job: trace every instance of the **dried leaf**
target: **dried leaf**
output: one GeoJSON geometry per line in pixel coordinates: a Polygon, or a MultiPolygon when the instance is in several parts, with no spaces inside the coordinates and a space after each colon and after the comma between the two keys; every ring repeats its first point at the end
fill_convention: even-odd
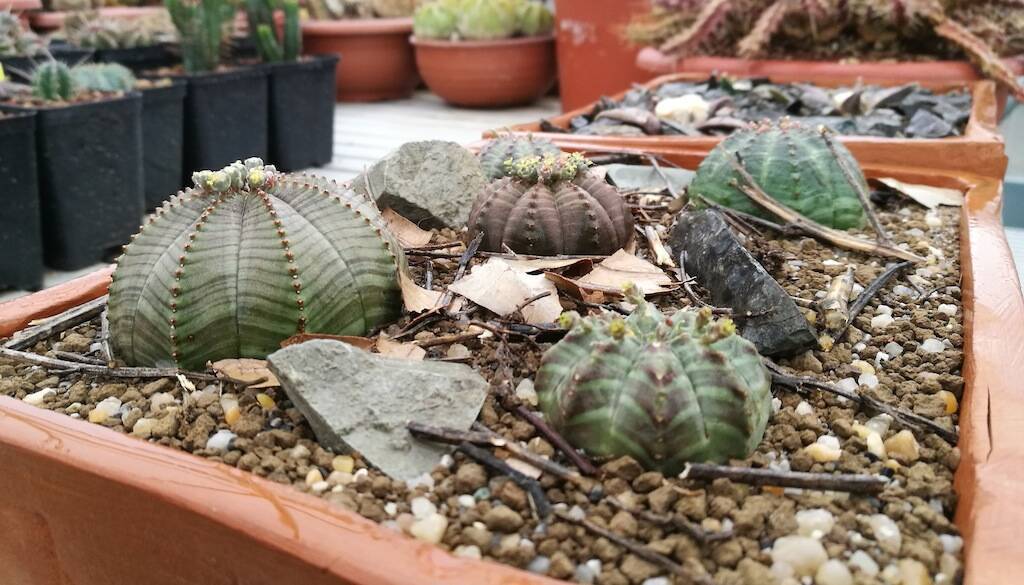
{"type": "Polygon", "coordinates": [[[269,369],[265,360],[246,358],[238,359],[224,359],[213,363],[211,367],[217,374],[239,382],[252,383],[249,388],[255,389],[276,387],[280,386],[279,381],[269,369]]]}
{"type": "Polygon", "coordinates": [[[398,342],[386,337],[382,336],[377,341],[376,346],[379,354],[389,357],[419,361],[423,360],[426,354],[426,350],[414,344],[398,342]]]}
{"type": "Polygon", "coordinates": [[[635,284],[644,295],[668,292],[674,289],[676,283],[663,271],[656,266],[647,261],[628,253],[623,250],[619,250],[613,255],[595,266],[593,271],[577,281],[580,286],[584,288],[594,289],[615,294],[621,294],[624,286],[630,283],[635,284]]]}
{"type": "Polygon", "coordinates": [[[505,259],[505,262],[512,268],[518,271],[529,273],[552,270],[570,267],[574,269],[581,268],[583,272],[589,272],[593,264],[593,260],[588,258],[567,259],[557,258],[540,258],[536,259],[513,260],[505,259]]]}
{"type": "Polygon", "coordinates": [[[903,182],[893,178],[879,178],[878,181],[886,186],[907,196],[929,209],[934,209],[940,205],[953,206],[963,206],[964,194],[959,190],[955,189],[935,187],[927,185],[913,184],[903,182]]]}
{"type": "Polygon", "coordinates": [[[499,258],[492,258],[483,264],[473,268],[470,274],[449,286],[449,290],[463,296],[501,316],[507,316],[521,309],[523,316],[528,323],[535,324],[553,322],[562,313],[562,308],[558,300],[556,286],[542,275],[531,275],[515,269],[504,260],[499,258]],[[550,294],[524,305],[527,301],[545,292],[550,294]]]}
{"type": "Polygon", "coordinates": [[[374,341],[365,337],[353,336],[343,336],[324,334],[317,334],[301,333],[288,338],[281,343],[282,348],[312,340],[321,339],[340,341],[370,352],[374,345],[374,341]]]}
{"type": "Polygon", "coordinates": [[[544,275],[546,279],[552,282],[559,291],[575,299],[586,302],[600,304],[606,302],[606,294],[600,291],[588,290],[580,286],[578,282],[574,280],[557,273],[547,272],[544,275]]]}
{"type": "Polygon", "coordinates": [[[439,302],[442,296],[442,292],[428,290],[417,285],[406,267],[399,271],[399,279],[403,300],[406,310],[412,313],[416,313],[433,309],[439,302]]]}
{"type": "Polygon", "coordinates": [[[421,229],[414,223],[396,212],[390,208],[385,208],[381,213],[382,218],[388,228],[396,237],[404,248],[415,248],[424,246],[429,243],[433,235],[431,231],[421,229]]]}

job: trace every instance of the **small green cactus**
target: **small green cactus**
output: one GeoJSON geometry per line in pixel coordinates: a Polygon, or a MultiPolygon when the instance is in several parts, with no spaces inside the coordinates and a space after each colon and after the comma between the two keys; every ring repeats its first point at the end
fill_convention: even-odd
{"type": "Polygon", "coordinates": [[[510,38],[518,33],[518,6],[520,2],[513,0],[465,0],[458,18],[458,30],[461,37],[468,40],[492,40],[510,38]]]}
{"type": "Polygon", "coordinates": [[[72,77],[77,87],[83,90],[88,90],[106,92],[125,92],[133,90],[137,80],[131,70],[122,65],[114,63],[105,63],[101,64],[80,64],[71,68],[72,77]]]}
{"type": "Polygon", "coordinates": [[[414,25],[413,30],[414,34],[417,38],[432,39],[448,39],[455,35],[458,29],[458,12],[452,8],[452,1],[439,1],[427,4],[416,10],[413,21],[414,25]]]}
{"type": "Polygon", "coordinates": [[[38,65],[34,70],[31,80],[33,95],[44,100],[53,102],[62,101],[68,101],[76,95],[79,89],[69,67],[64,63],[52,59],[38,65]]]}
{"type": "Polygon", "coordinates": [[[669,318],[647,302],[634,289],[626,295],[637,307],[626,319],[606,313],[581,319],[575,313],[563,315],[563,322],[572,330],[544,354],[535,380],[541,406],[549,423],[574,445],[595,456],[631,456],[647,467],[671,476],[680,473],[687,462],[718,462],[750,456],[762,439],[771,410],[771,378],[753,344],[737,335],[731,319],[713,320],[710,309],[679,311],[669,318]]]}
{"type": "Polygon", "coordinates": [[[488,178],[492,180],[506,176],[509,170],[507,162],[534,156],[557,155],[561,153],[560,149],[548,140],[535,137],[531,135],[524,137],[512,135],[503,135],[489,141],[479,151],[478,158],[488,178]]]}
{"type": "Polygon", "coordinates": [[[520,36],[532,36],[550,33],[553,26],[553,16],[546,6],[533,0],[435,0],[419,7],[414,16],[414,34],[418,37],[428,39],[496,40],[520,36]]]}
{"type": "Polygon", "coordinates": [[[508,162],[508,176],[489,183],[475,201],[468,220],[469,238],[484,232],[481,249],[496,252],[508,247],[517,253],[543,255],[574,254],[610,254],[625,246],[633,235],[633,218],[623,198],[616,189],[586,169],[590,162],[577,153],[535,156],[508,162]]]}
{"type": "Polygon", "coordinates": [[[544,5],[538,2],[526,1],[528,2],[520,2],[517,11],[517,16],[519,31],[522,36],[536,36],[547,35],[552,32],[554,25],[554,17],[550,10],[544,5]]]}
{"type": "Polygon", "coordinates": [[[44,52],[45,44],[36,34],[24,27],[17,15],[13,14],[9,8],[0,10],[0,57],[34,57],[44,52]]]}
{"type": "Polygon", "coordinates": [[[375,205],[366,198],[320,177],[281,174],[255,157],[216,172],[204,171],[192,175],[196,186],[181,193],[159,208],[126,248],[114,273],[109,298],[110,335],[115,357],[132,365],[202,369],[208,361],[239,357],[262,358],[279,347],[280,342],[299,332],[360,335],[399,316],[402,304],[397,275],[404,262],[401,247],[386,228],[375,205]]]}
{"type": "Polygon", "coordinates": [[[826,139],[824,128],[810,128],[788,119],[775,122],[766,122],[735,132],[714,149],[700,165],[687,191],[730,208],[768,218],[772,217],[745,196],[735,185],[743,183],[730,161],[738,154],[745,168],[766,193],[786,206],[819,223],[834,228],[845,229],[861,227],[866,216],[854,186],[848,181],[841,165],[845,165],[863,188],[867,188],[866,181],[855,159],[846,147],[837,141],[826,139]]]}
{"type": "Polygon", "coordinates": [[[301,51],[301,36],[299,20],[299,6],[297,0],[281,0],[277,3],[273,0],[246,0],[246,10],[252,38],[264,62],[292,62],[297,60],[301,51]],[[274,24],[273,13],[278,6],[283,12],[284,18],[283,38],[279,41],[274,24]]]}
{"type": "Polygon", "coordinates": [[[234,16],[234,6],[227,0],[163,0],[179,36],[183,68],[189,73],[194,73],[214,71],[220,65],[223,42],[228,26],[234,16]]]}
{"type": "Polygon", "coordinates": [[[151,46],[174,40],[173,26],[166,14],[128,19],[113,19],[101,16],[97,10],[70,12],[64,20],[64,34],[68,42],[77,47],[97,49],[119,49],[151,46]]]}

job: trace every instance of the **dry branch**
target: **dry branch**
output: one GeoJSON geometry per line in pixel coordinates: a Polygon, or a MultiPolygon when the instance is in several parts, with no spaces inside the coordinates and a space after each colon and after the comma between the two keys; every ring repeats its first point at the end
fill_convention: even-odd
{"type": "Polygon", "coordinates": [[[710,480],[725,478],[735,482],[759,486],[772,486],[857,493],[874,494],[881,493],[890,482],[886,477],[862,474],[840,474],[782,471],[760,468],[750,468],[700,463],[690,463],[679,477],[687,479],[710,480]]]}

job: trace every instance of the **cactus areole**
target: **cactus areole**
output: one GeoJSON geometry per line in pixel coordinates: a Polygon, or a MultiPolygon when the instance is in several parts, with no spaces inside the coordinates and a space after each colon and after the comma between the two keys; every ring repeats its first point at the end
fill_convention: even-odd
{"type": "Polygon", "coordinates": [[[576,254],[611,254],[628,243],[633,230],[633,218],[623,198],[615,188],[585,169],[589,162],[577,153],[573,154],[534,156],[506,162],[509,176],[489,183],[475,201],[469,217],[469,238],[484,231],[481,249],[488,251],[503,251],[505,246],[517,253],[541,255],[576,254]]]}
{"type": "Polygon", "coordinates": [[[479,151],[478,158],[488,178],[492,180],[507,176],[514,161],[532,156],[558,155],[562,152],[558,147],[548,140],[530,135],[524,137],[513,135],[505,135],[489,140],[479,151]]]}
{"type": "Polygon", "coordinates": [[[729,160],[738,155],[744,167],[767,194],[788,207],[821,224],[838,229],[861,228],[866,217],[854,186],[849,182],[843,168],[866,189],[866,181],[854,157],[845,146],[828,136],[825,128],[809,128],[786,118],[779,121],[753,124],[750,128],[735,132],[714,149],[700,165],[688,191],[730,208],[768,218],[772,217],[743,194],[736,185],[743,182],[729,160]]]}
{"type": "Polygon", "coordinates": [[[202,369],[208,361],[236,357],[261,358],[280,347],[280,342],[299,332],[364,335],[368,330],[396,318],[402,306],[397,274],[403,260],[400,246],[387,231],[373,202],[320,177],[281,174],[255,157],[216,172],[204,171],[194,174],[195,187],[178,194],[158,209],[126,248],[114,273],[108,302],[111,342],[115,357],[132,365],[202,369]]]}
{"type": "Polygon", "coordinates": [[[581,319],[574,314],[562,315],[571,332],[544,354],[536,380],[541,406],[549,422],[574,445],[595,456],[631,456],[648,468],[668,474],[678,474],[688,462],[718,462],[750,456],[762,439],[771,409],[770,375],[753,345],[735,333],[734,323],[727,319],[714,321],[709,310],[695,311],[683,310],[668,318],[633,292],[629,297],[638,307],[627,319],[607,314],[581,319]]]}

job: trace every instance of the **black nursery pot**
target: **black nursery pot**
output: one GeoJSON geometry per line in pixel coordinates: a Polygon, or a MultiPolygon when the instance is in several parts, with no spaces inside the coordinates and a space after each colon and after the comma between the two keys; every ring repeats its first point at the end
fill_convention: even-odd
{"type": "Polygon", "coordinates": [[[169,85],[142,89],[142,134],[143,152],[144,204],[147,211],[156,208],[183,186],[184,126],[184,113],[187,84],[184,80],[176,79],[169,85]]]}
{"type": "Polygon", "coordinates": [[[172,66],[178,63],[179,59],[167,44],[161,43],[156,45],[128,48],[106,49],[97,49],[93,54],[93,61],[100,63],[118,63],[136,72],[172,66]]]}
{"type": "Polygon", "coordinates": [[[138,229],[143,213],[141,96],[135,92],[124,96],[93,102],[72,104],[49,108],[32,108],[36,113],[36,155],[39,177],[44,258],[47,265],[62,270],[73,270],[111,259],[138,229]]]}
{"type": "Polygon", "coordinates": [[[281,170],[289,171],[327,164],[331,160],[333,152],[333,125],[335,94],[335,72],[339,57],[335,55],[304,56],[301,61],[269,64],[266,68],[270,71],[269,102],[270,161],[281,170]]]}
{"type": "Polygon", "coordinates": [[[189,82],[185,104],[185,148],[183,182],[187,184],[194,170],[219,169],[237,160],[253,157],[268,158],[268,71],[260,66],[226,71],[182,76],[189,82]]]}
{"type": "Polygon", "coordinates": [[[35,112],[19,112],[0,107],[0,205],[0,283],[0,289],[7,288],[34,290],[42,289],[43,275],[43,256],[35,146],[35,112]]]}

